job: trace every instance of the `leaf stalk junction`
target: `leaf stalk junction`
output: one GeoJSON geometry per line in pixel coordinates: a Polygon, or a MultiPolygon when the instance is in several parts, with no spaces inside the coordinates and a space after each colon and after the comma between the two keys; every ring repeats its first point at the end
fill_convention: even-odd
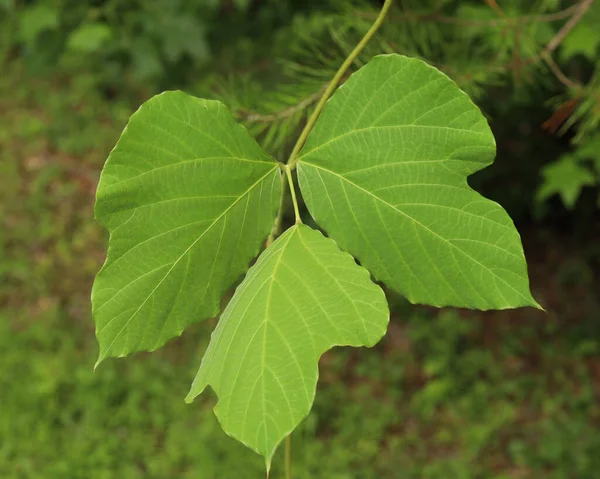
{"type": "Polygon", "coordinates": [[[286,182],[283,176],[287,176],[287,184],[289,184],[295,215],[295,224],[302,223],[300,216],[296,193],[291,173],[296,167],[300,152],[328,100],[334,92],[347,70],[377,31],[383,22],[392,5],[393,0],[386,0],[376,19],[364,36],[348,56],[337,71],[319,101],[298,138],[286,163],[281,165],[282,175],[281,201],[272,231],[268,237],[266,243],[266,247],[269,247],[282,230],[283,212],[285,204],[286,190],[286,182]]]}
{"type": "MultiPolygon", "coordinates": [[[[316,106],[303,129],[294,146],[286,164],[281,164],[282,176],[281,201],[272,231],[266,242],[266,247],[270,246],[276,237],[281,233],[286,193],[286,182],[283,176],[287,177],[293,205],[296,225],[302,223],[300,215],[296,192],[293,181],[292,172],[296,166],[300,152],[328,100],[334,92],[345,74],[363,49],[380,27],[392,5],[393,0],[386,0],[376,19],[364,36],[348,56],[337,71],[316,106]]],[[[286,479],[291,479],[291,436],[286,437],[285,472],[286,479]]]]}

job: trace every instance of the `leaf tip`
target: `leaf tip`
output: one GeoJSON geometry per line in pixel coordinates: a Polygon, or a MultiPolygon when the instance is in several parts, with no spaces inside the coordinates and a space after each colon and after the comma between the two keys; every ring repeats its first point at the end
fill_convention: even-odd
{"type": "Polygon", "coordinates": [[[546,313],[547,312],[543,306],[534,299],[532,298],[533,299],[533,303],[532,306],[537,309],[541,311],[546,313]]]}
{"type": "Polygon", "coordinates": [[[547,312],[543,306],[537,301],[531,291],[527,291],[528,294],[525,295],[527,300],[526,304],[520,305],[523,307],[530,307],[534,308],[543,312],[547,312]]]}
{"type": "Polygon", "coordinates": [[[99,356],[97,360],[94,365],[93,369],[94,373],[105,358],[103,355],[99,355],[99,356]]]}

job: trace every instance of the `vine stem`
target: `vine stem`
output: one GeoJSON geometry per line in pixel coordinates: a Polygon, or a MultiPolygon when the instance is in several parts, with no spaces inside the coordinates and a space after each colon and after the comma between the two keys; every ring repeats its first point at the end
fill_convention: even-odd
{"type": "MultiPolygon", "coordinates": [[[[286,164],[281,166],[287,178],[294,208],[295,220],[295,224],[302,223],[300,216],[296,193],[293,182],[292,172],[296,165],[299,153],[306,141],[326,103],[337,87],[343,76],[354,61],[382,24],[394,0],[385,0],[379,14],[372,25],[361,40],[352,51],[342,64],[336,73],[324,92],[307,122],[294,146],[286,164]]],[[[281,230],[285,192],[285,183],[282,176],[282,188],[280,208],[272,231],[267,240],[266,244],[267,248],[274,240],[281,230]]],[[[291,435],[288,435],[285,440],[285,479],[291,479],[291,435]]]]}
{"type": "MultiPolygon", "coordinates": [[[[384,4],[375,21],[364,36],[341,65],[326,89],[308,120],[293,148],[286,164],[280,167],[287,177],[289,186],[291,192],[296,220],[296,224],[301,223],[295,189],[292,181],[291,172],[296,166],[298,155],[305,143],[327,101],[331,96],[335,90],[343,76],[360,53],[382,24],[394,0],[385,0],[384,4]]],[[[280,234],[282,225],[284,203],[286,192],[286,183],[282,174],[282,180],[281,201],[277,216],[275,220],[273,228],[266,241],[266,247],[270,246],[276,237],[280,234]]]]}
{"type": "Polygon", "coordinates": [[[385,0],[384,4],[373,24],[361,40],[345,60],[336,73],[319,101],[296,142],[288,160],[287,165],[293,170],[296,166],[298,154],[304,145],[327,101],[331,96],[337,87],[341,79],[351,65],[382,24],[394,0],[385,0]]]}
{"type": "Polygon", "coordinates": [[[289,165],[285,165],[285,172],[288,180],[289,186],[291,193],[294,210],[295,216],[295,224],[301,224],[302,222],[300,216],[296,193],[294,186],[291,172],[292,170],[289,165]]]}

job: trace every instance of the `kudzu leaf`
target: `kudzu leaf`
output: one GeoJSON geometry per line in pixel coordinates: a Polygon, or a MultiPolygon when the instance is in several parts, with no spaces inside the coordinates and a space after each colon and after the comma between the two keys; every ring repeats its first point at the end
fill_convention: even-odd
{"type": "Polygon", "coordinates": [[[107,356],[123,356],[131,352],[156,349],[194,322],[218,314],[220,297],[246,269],[272,227],[280,197],[281,179],[279,165],[265,153],[221,103],[199,99],[177,91],[164,93],[149,100],[133,115],[104,167],[97,192],[96,217],[111,231],[107,261],[96,278],[92,293],[92,304],[100,350],[99,362],[107,356]]]}
{"type": "Polygon", "coordinates": [[[351,256],[340,251],[334,241],[304,225],[297,225],[286,231],[260,256],[222,314],[187,398],[190,402],[210,384],[219,397],[215,412],[224,430],[229,434],[264,456],[268,469],[277,444],[290,433],[309,412],[314,399],[318,373],[318,359],[324,352],[336,345],[373,346],[385,333],[389,316],[386,299],[381,288],[373,283],[368,272],[357,264],[351,256]]]}
{"type": "Polygon", "coordinates": [[[491,164],[495,155],[495,142],[485,118],[468,97],[448,77],[422,61],[397,55],[382,55],[374,58],[350,78],[329,100],[300,154],[298,165],[299,180],[304,199],[312,216],[343,249],[351,253],[380,280],[403,294],[413,303],[486,309],[499,309],[523,306],[538,306],[530,293],[526,265],[519,235],[507,213],[496,203],[483,197],[468,186],[467,176],[491,164]]]}

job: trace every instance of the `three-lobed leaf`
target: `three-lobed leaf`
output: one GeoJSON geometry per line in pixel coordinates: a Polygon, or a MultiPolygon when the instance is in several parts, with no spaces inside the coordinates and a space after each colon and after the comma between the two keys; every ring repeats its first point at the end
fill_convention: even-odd
{"type": "Polygon", "coordinates": [[[519,235],[507,213],[498,204],[483,197],[468,186],[467,176],[491,164],[495,155],[495,142],[486,120],[469,98],[445,75],[422,61],[397,55],[382,55],[374,58],[350,78],[329,100],[300,154],[298,168],[300,187],[309,211],[313,217],[343,249],[351,253],[380,280],[405,295],[411,302],[440,306],[459,306],[485,310],[538,305],[530,294],[525,260],[519,235]]]}
{"type": "MultiPolygon", "coordinates": [[[[529,291],[525,259],[517,231],[503,208],[469,188],[466,177],[494,161],[495,141],[482,113],[449,78],[423,62],[396,55],[377,56],[339,88],[325,107],[297,160],[300,186],[310,213],[332,239],[300,223],[285,232],[257,259],[222,314],[187,398],[190,402],[209,385],[220,398],[214,410],[225,431],[265,457],[268,468],[277,445],[307,416],[314,399],[320,355],[336,345],[372,346],[383,336],[390,316],[382,289],[370,280],[369,272],[416,303],[463,306],[480,309],[537,306],[529,291]],[[337,245],[360,260],[361,266],[337,245]]],[[[179,92],[167,92],[148,101],[134,114],[104,168],[97,193],[96,216],[110,230],[109,255],[94,284],[92,298],[101,358],[155,349],[192,323],[218,314],[220,297],[245,270],[271,229],[282,194],[280,165],[267,155],[219,102],[198,99],[179,92]]]]}
{"type": "Polygon", "coordinates": [[[373,283],[367,270],[357,265],[351,256],[339,250],[335,242],[305,225],[296,225],[285,232],[260,256],[222,314],[188,396],[189,402],[210,385],[219,397],[215,412],[224,430],[265,457],[268,468],[275,449],[282,439],[291,432],[308,413],[313,403],[318,374],[318,360],[325,351],[337,345],[372,346],[385,334],[389,316],[387,303],[382,289],[373,283]]]}
{"type": "Polygon", "coordinates": [[[100,350],[99,361],[108,356],[122,356],[135,351],[156,349],[193,322],[214,316],[218,313],[221,296],[246,269],[271,229],[279,202],[281,185],[279,164],[269,157],[240,125],[236,124],[228,110],[220,102],[203,100],[176,91],[163,93],[146,102],[132,117],[105,165],[97,191],[96,216],[110,231],[108,259],[94,282],[92,304],[100,350]]]}

